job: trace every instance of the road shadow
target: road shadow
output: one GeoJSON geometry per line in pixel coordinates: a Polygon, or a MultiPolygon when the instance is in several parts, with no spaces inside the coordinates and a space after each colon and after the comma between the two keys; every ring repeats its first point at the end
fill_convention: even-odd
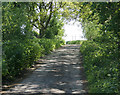
{"type": "Polygon", "coordinates": [[[9,95],[14,93],[15,94],[43,94],[47,95],[47,94],[51,95],[56,94],[66,94],[66,93],[70,95],[71,94],[80,94],[87,95],[87,88],[86,90],[87,83],[84,71],[84,69],[82,65],[82,56],[80,55],[79,50],[80,46],[78,45],[72,45],[74,46],[68,45],[70,46],[63,46],[62,49],[56,51],[50,55],[46,57],[43,64],[41,64],[39,68],[34,71],[29,77],[25,79],[21,82],[8,90],[6,93],[9,95]]]}

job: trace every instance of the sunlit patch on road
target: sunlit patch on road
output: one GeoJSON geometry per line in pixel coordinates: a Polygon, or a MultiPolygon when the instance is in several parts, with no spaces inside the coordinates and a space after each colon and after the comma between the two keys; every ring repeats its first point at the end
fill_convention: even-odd
{"type": "Polygon", "coordinates": [[[80,45],[65,45],[60,49],[55,51],[51,54],[47,56],[46,57],[44,60],[42,60],[44,64],[41,64],[38,69],[37,69],[27,78],[23,80],[20,84],[21,85],[17,85],[9,90],[8,93],[43,93],[67,93],[71,94],[86,93],[86,90],[84,85],[88,82],[85,79],[83,73],[84,75],[82,64],[81,66],[82,61],[80,59],[79,51],[80,45]]]}

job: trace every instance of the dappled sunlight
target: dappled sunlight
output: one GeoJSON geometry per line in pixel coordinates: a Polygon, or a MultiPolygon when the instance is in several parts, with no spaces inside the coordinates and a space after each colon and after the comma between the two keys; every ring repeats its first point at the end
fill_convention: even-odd
{"type": "Polygon", "coordinates": [[[64,90],[56,89],[51,89],[50,92],[53,93],[65,93],[65,91],[64,90]]]}
{"type": "Polygon", "coordinates": [[[42,65],[38,66],[40,67],[34,71],[31,76],[22,81],[20,85],[16,85],[15,88],[11,89],[11,92],[13,89],[13,92],[34,93],[72,93],[85,93],[85,88],[83,86],[88,82],[81,76],[83,75],[81,70],[83,70],[83,67],[80,65],[81,63],[79,59],[79,49],[77,49],[81,46],[72,45],[74,46],[66,46],[62,47],[62,49],[55,51],[57,53],[53,53],[47,57],[43,60],[44,64],[41,64],[42,62],[39,63],[42,65]],[[73,49],[73,51],[70,50],[73,49]],[[66,49],[63,49],[64,48],[66,49]]]}
{"type": "Polygon", "coordinates": [[[87,92],[84,90],[78,91],[80,90],[76,91],[78,90],[73,90],[72,93],[73,94],[85,93],[87,92]]]}
{"type": "Polygon", "coordinates": [[[72,68],[79,69],[83,69],[83,67],[74,67],[72,68]]]}

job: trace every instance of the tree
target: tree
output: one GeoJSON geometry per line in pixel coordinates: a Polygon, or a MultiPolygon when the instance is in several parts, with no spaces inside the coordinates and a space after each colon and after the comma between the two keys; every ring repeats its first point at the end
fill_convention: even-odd
{"type": "Polygon", "coordinates": [[[65,3],[59,2],[60,3],[52,2],[44,3],[46,2],[41,2],[39,3],[31,3],[29,7],[29,10],[28,11],[30,15],[28,17],[33,27],[34,27],[39,30],[39,38],[41,38],[45,37],[45,34],[47,29],[50,25],[50,22],[52,18],[53,18],[55,13],[60,10],[60,8],[64,7],[65,3]]]}

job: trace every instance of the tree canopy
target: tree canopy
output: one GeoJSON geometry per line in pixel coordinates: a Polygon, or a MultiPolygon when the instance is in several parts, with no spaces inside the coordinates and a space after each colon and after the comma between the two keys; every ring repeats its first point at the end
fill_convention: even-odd
{"type": "Polygon", "coordinates": [[[88,40],[82,43],[81,51],[84,57],[84,61],[87,74],[88,74],[88,78],[90,86],[90,91],[95,93],[100,91],[105,92],[106,88],[109,93],[114,93],[119,92],[120,77],[120,71],[119,73],[120,65],[120,17],[120,2],[56,2],[52,1],[50,2],[2,2],[2,23],[3,45],[3,64],[2,62],[3,68],[3,76],[6,80],[8,78],[12,79],[21,73],[21,71],[33,65],[36,60],[45,55],[64,44],[66,42],[62,38],[64,33],[63,25],[71,20],[73,20],[81,22],[83,30],[84,35],[88,40]],[[90,73],[94,71],[96,73],[90,73]],[[112,80],[107,80],[110,78],[112,80]],[[105,80],[102,79],[105,78],[105,80]]]}

